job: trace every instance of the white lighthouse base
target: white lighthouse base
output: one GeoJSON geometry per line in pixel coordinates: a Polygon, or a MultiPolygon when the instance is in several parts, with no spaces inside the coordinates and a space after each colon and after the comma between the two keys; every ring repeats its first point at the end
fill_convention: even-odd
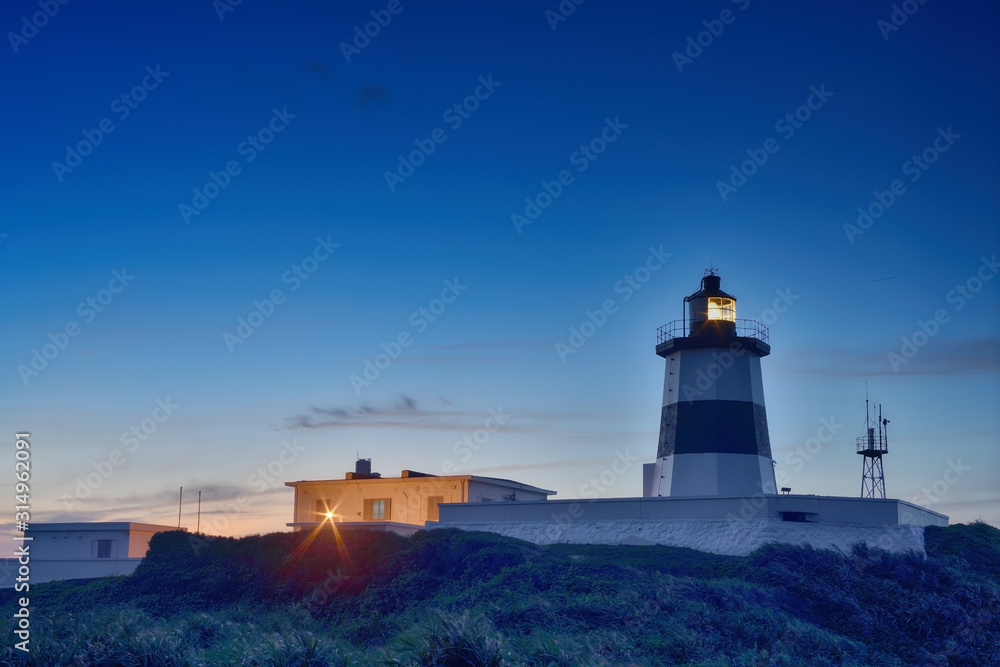
{"type": "Polygon", "coordinates": [[[672,455],[660,458],[653,465],[650,486],[644,486],[644,497],[681,496],[685,497],[704,496],[748,496],[756,494],[773,495],[777,494],[772,460],[768,457],[745,454],[717,453],[697,453],[672,455]]]}

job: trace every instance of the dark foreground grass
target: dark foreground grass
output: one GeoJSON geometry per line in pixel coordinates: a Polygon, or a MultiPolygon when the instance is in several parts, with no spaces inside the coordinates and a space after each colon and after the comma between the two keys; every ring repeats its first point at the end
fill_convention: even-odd
{"type": "Polygon", "coordinates": [[[13,592],[0,595],[6,644],[0,651],[0,664],[51,665],[668,665],[1000,665],[1000,531],[982,523],[926,530],[927,556],[890,554],[860,545],[849,555],[774,544],[741,559],[665,547],[538,546],[490,534],[446,530],[423,532],[411,538],[368,532],[345,533],[342,545],[325,533],[303,549],[305,535],[284,533],[238,539],[203,539],[176,532],[154,536],[149,554],[132,576],[37,585],[31,587],[32,652],[25,655],[13,648],[13,592]]]}

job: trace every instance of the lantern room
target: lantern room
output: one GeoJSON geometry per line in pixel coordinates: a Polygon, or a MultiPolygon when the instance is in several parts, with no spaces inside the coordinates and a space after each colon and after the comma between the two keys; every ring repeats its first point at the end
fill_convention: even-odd
{"type": "Polygon", "coordinates": [[[684,299],[686,306],[686,316],[688,323],[688,336],[703,336],[730,337],[736,335],[736,298],[720,289],[721,279],[713,270],[701,279],[701,289],[684,299]]]}

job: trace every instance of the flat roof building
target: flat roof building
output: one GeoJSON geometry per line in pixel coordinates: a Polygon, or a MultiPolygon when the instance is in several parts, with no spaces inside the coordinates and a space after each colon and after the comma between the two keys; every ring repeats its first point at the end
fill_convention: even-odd
{"type": "Polygon", "coordinates": [[[354,473],[347,472],[344,479],[293,481],[284,484],[295,489],[293,521],[285,525],[297,530],[309,530],[330,521],[341,527],[355,526],[380,529],[405,534],[411,534],[424,527],[425,522],[439,520],[438,506],[445,503],[543,501],[557,492],[510,480],[472,475],[436,475],[403,469],[399,477],[383,477],[377,473],[371,473],[370,459],[359,459],[354,473]]]}
{"type": "MultiPolygon", "coordinates": [[[[41,583],[56,580],[93,578],[131,574],[148,551],[150,539],[158,532],[180,530],[174,526],[129,522],[115,522],[32,523],[24,535],[26,539],[22,544],[27,546],[31,583],[41,583]]],[[[20,565],[18,558],[0,558],[0,587],[12,587],[20,565]]]]}

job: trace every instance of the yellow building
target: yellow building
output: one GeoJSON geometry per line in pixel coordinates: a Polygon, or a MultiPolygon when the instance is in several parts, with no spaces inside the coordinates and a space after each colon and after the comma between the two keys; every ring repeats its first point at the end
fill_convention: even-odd
{"type": "Polygon", "coordinates": [[[525,500],[545,500],[556,492],[510,480],[472,475],[434,475],[404,469],[399,477],[382,477],[377,473],[371,473],[370,459],[357,460],[355,473],[347,472],[344,479],[285,482],[295,490],[293,521],[287,525],[297,530],[310,530],[326,521],[332,521],[344,527],[361,526],[408,534],[422,528],[427,521],[438,521],[438,505],[443,503],[506,502],[525,500]]]}

